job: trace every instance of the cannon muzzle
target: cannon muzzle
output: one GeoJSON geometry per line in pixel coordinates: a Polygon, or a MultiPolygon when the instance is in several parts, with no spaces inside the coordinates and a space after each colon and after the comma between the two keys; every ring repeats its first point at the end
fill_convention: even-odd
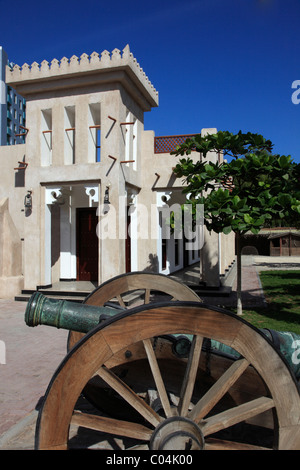
{"type": "Polygon", "coordinates": [[[34,292],[28,302],[25,313],[25,323],[29,326],[34,327],[38,325],[46,325],[64,329],[86,333],[96,326],[102,321],[117,313],[119,310],[108,306],[104,307],[93,306],[74,302],[49,298],[38,292],[34,292]]]}

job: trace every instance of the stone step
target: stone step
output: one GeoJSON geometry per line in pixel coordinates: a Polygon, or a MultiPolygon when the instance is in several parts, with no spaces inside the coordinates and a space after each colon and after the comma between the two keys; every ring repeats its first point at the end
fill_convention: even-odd
{"type": "MultiPolygon", "coordinates": [[[[60,293],[52,294],[41,292],[44,295],[48,296],[55,299],[61,300],[65,300],[75,302],[83,302],[88,294],[84,295],[70,295],[67,293],[60,293]]],[[[23,292],[20,294],[15,296],[14,300],[17,301],[21,301],[28,302],[32,294],[30,293],[23,293],[23,292]]]]}
{"type": "MultiPolygon", "coordinates": [[[[74,302],[82,303],[90,293],[86,291],[60,291],[48,289],[39,289],[39,292],[48,297],[60,300],[64,300],[74,302]]],[[[130,307],[134,303],[143,298],[145,290],[137,291],[132,293],[122,296],[122,298],[126,307],[130,307]]],[[[37,291],[31,290],[23,290],[21,294],[15,296],[15,301],[21,301],[28,302],[32,294],[37,291]]],[[[112,300],[111,303],[117,303],[117,301],[112,300]]]]}
{"type": "Polygon", "coordinates": [[[193,285],[194,286],[189,286],[199,297],[204,296],[222,297],[231,295],[232,289],[230,286],[210,287],[197,287],[193,285]]]}

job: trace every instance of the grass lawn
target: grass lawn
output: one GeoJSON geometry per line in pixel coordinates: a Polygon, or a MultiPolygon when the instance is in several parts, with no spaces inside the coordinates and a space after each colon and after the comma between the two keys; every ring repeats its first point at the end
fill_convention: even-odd
{"type": "Polygon", "coordinates": [[[245,308],[243,310],[243,318],[258,328],[269,328],[278,331],[289,331],[300,335],[300,270],[273,270],[269,271],[260,271],[260,277],[268,307],[249,310],[245,308]]]}

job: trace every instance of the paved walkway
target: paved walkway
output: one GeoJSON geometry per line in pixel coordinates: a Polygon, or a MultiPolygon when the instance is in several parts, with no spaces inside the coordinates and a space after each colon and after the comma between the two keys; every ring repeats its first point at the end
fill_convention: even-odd
{"type": "MultiPolygon", "coordinates": [[[[242,256],[242,300],[245,307],[252,307],[265,306],[265,300],[259,276],[259,271],[262,269],[273,269],[273,266],[277,267],[282,266],[280,259],[278,260],[270,261],[270,257],[266,257],[242,256]]],[[[224,284],[232,288],[231,294],[223,296],[206,295],[198,293],[202,300],[206,303],[223,307],[235,307],[237,303],[237,297],[236,292],[237,288],[236,271],[236,265],[232,268],[235,272],[228,277],[231,282],[224,284]]],[[[198,264],[191,267],[173,274],[172,277],[192,287],[199,286],[200,269],[198,264]]],[[[300,268],[300,258],[297,260],[284,260],[284,269],[289,269],[291,266],[300,268]]]]}
{"type": "MultiPolygon", "coordinates": [[[[54,372],[66,353],[67,331],[39,326],[35,328],[30,328],[24,323],[25,302],[16,302],[12,300],[0,300],[0,339],[5,345],[5,364],[0,363],[0,448],[5,447],[9,432],[4,439],[3,435],[25,418],[24,424],[29,422],[32,417],[40,399],[44,394],[48,384],[54,372]]],[[[4,362],[2,357],[0,362],[4,362]]]]}
{"type": "MultiPolygon", "coordinates": [[[[259,266],[255,261],[252,256],[242,256],[242,301],[243,307],[251,308],[252,307],[262,307],[266,306],[265,299],[261,283],[259,276],[259,266]]],[[[237,301],[237,279],[235,275],[232,285],[232,291],[230,295],[221,299],[212,300],[212,302],[215,302],[222,306],[227,307],[236,307],[237,301]]],[[[210,299],[205,297],[205,301],[209,303],[210,299]]]]}
{"type": "MultiPolygon", "coordinates": [[[[33,328],[27,327],[24,322],[25,302],[16,302],[12,300],[0,300],[0,346],[4,341],[6,356],[4,365],[3,357],[0,355],[0,449],[32,449],[34,444],[34,432],[39,402],[45,393],[48,384],[53,374],[66,353],[68,331],[40,326],[33,328]]],[[[259,269],[271,269],[270,261],[276,264],[276,268],[282,267],[280,261],[287,263],[283,268],[300,269],[300,259],[276,260],[271,258],[263,259],[259,257],[243,257],[243,277],[244,305],[264,305],[264,299],[258,275],[259,269]]],[[[211,297],[203,298],[207,303],[227,306],[236,304],[236,283],[234,282],[232,288],[232,294],[228,297],[211,297]]]]}
{"type": "MultiPolygon", "coordinates": [[[[296,269],[300,270],[300,257],[281,257],[259,256],[246,255],[242,257],[242,300],[243,306],[248,308],[255,307],[262,307],[266,306],[266,303],[259,275],[259,271],[270,270],[277,270],[296,269]]],[[[236,300],[237,296],[236,294],[237,284],[235,275],[231,284],[232,290],[231,295],[222,297],[202,296],[200,297],[207,303],[224,307],[235,307],[237,302],[236,300]]]]}

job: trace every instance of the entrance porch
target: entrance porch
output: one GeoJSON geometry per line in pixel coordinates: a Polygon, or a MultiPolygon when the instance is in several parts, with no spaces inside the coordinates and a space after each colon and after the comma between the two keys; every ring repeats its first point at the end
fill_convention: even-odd
{"type": "MultiPolygon", "coordinates": [[[[99,201],[99,184],[88,182],[84,184],[63,185],[59,186],[49,186],[45,188],[45,197],[44,262],[44,279],[43,286],[53,289],[65,281],[71,286],[70,281],[83,281],[98,282],[99,264],[99,240],[97,236],[97,226],[98,222],[97,209],[99,201]]],[[[67,287],[72,291],[74,287],[67,287]]]]}

